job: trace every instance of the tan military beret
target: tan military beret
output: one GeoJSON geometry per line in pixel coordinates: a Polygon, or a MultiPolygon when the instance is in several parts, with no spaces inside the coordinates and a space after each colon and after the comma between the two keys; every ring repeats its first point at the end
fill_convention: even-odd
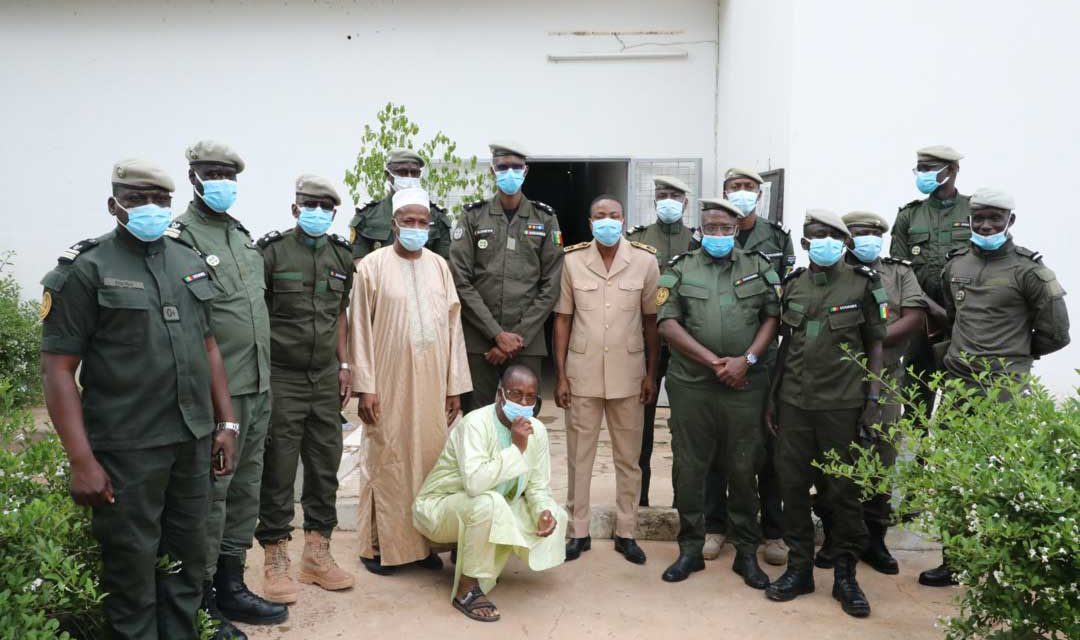
{"type": "Polygon", "coordinates": [[[187,148],[185,155],[190,165],[211,164],[230,166],[235,167],[237,173],[242,172],[246,165],[242,158],[230,147],[222,143],[211,140],[202,140],[187,148]]]}
{"type": "Polygon", "coordinates": [[[764,180],[758,173],[752,170],[741,168],[729,168],[725,174],[724,183],[733,179],[743,177],[748,178],[759,184],[763,184],[764,180]]]}
{"type": "Polygon", "coordinates": [[[890,227],[889,223],[881,215],[868,211],[853,211],[843,216],[842,221],[847,227],[858,226],[872,227],[878,229],[883,233],[888,232],[890,227]]]}
{"type": "Polygon", "coordinates": [[[692,193],[692,191],[688,185],[682,180],[672,176],[658,175],[653,177],[654,189],[666,187],[678,190],[686,194],[692,193]]]}
{"type": "Polygon", "coordinates": [[[826,225],[841,231],[850,237],[850,232],[841,216],[832,211],[821,209],[807,209],[804,224],[805,225],[816,222],[826,225]]]}
{"type": "Polygon", "coordinates": [[[336,207],[341,204],[340,197],[330,181],[324,178],[314,175],[306,174],[300,176],[296,182],[296,194],[322,198],[330,198],[336,207]]]}
{"type": "Polygon", "coordinates": [[[391,150],[386,161],[386,165],[409,162],[417,163],[420,167],[424,167],[425,163],[424,159],[411,149],[399,148],[391,150]]]}
{"type": "Polygon", "coordinates": [[[959,152],[951,147],[943,145],[935,145],[926,147],[917,150],[917,161],[930,161],[939,160],[947,162],[955,162],[961,160],[964,156],[959,152]]]}
{"type": "Polygon", "coordinates": [[[724,198],[715,197],[713,198],[702,198],[699,200],[702,211],[715,210],[724,210],[737,217],[741,217],[743,214],[736,206],[724,198]]]}
{"type": "Polygon", "coordinates": [[[126,159],[118,162],[113,166],[111,174],[111,184],[138,189],[163,189],[169,192],[175,192],[175,185],[170,176],[157,166],[147,161],[138,159],[126,159]]]}
{"type": "Polygon", "coordinates": [[[519,144],[507,141],[494,142],[489,145],[492,157],[493,158],[504,156],[518,156],[524,159],[528,157],[524,148],[519,144]]]}
{"type": "Polygon", "coordinates": [[[1013,197],[1001,189],[984,187],[976,190],[971,197],[970,204],[970,209],[993,208],[1011,211],[1015,209],[1015,202],[1013,197]]]}

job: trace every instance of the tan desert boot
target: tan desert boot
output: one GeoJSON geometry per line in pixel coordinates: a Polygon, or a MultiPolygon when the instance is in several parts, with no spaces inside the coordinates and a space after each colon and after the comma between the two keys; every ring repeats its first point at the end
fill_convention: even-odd
{"type": "Polygon", "coordinates": [[[298,584],[289,576],[290,562],[288,554],[288,537],[277,542],[264,545],[264,575],[263,596],[271,602],[282,604],[292,604],[296,602],[298,597],[298,584]]]}
{"type": "Polygon", "coordinates": [[[714,560],[718,558],[726,541],[726,537],[724,534],[706,533],[705,540],[703,547],[703,556],[705,560],[714,560]]]}
{"type": "Polygon", "coordinates": [[[299,575],[299,582],[307,584],[314,584],[324,589],[333,591],[351,588],[354,583],[354,576],[338,566],[329,551],[330,539],[316,531],[305,531],[305,545],[299,575]]]}

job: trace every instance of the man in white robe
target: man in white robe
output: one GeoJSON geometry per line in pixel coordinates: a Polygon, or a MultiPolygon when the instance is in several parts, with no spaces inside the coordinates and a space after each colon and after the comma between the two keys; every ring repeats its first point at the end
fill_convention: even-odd
{"type": "Polygon", "coordinates": [[[413,508],[414,527],[435,543],[457,543],[457,559],[452,599],[454,606],[470,618],[487,622],[498,620],[500,615],[494,604],[484,596],[493,586],[512,553],[523,559],[534,572],[556,567],[565,561],[565,535],[568,515],[555,501],[550,490],[549,438],[543,424],[531,415],[538,395],[536,375],[525,365],[512,365],[503,373],[495,403],[470,412],[454,427],[439,459],[421,489],[413,508]]]}
{"type": "Polygon", "coordinates": [[[350,352],[354,359],[353,388],[359,395],[358,413],[365,426],[367,480],[360,490],[359,518],[360,554],[364,566],[374,574],[389,575],[396,566],[415,562],[428,569],[440,569],[443,562],[431,551],[428,541],[412,527],[409,515],[415,495],[439,455],[449,428],[460,412],[459,396],[472,388],[460,319],[460,305],[450,271],[443,258],[424,248],[430,221],[428,193],[420,189],[403,189],[393,195],[395,243],[368,254],[356,267],[350,310],[350,352]]]}

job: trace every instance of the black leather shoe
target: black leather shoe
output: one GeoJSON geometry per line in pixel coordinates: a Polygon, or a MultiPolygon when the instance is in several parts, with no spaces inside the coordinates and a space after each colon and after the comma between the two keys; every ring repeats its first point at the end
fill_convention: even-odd
{"type": "Polygon", "coordinates": [[[851,616],[861,618],[869,616],[871,611],[870,603],[856,581],[855,573],[856,559],[850,554],[841,554],[835,559],[834,578],[832,593],[833,597],[840,602],[844,612],[851,616]]]}
{"type": "Polygon", "coordinates": [[[676,561],[666,569],[662,575],[662,580],[669,582],[679,582],[687,579],[692,572],[701,571],[705,569],[705,562],[702,556],[694,557],[682,554],[680,554],[676,561]]]}
{"type": "Polygon", "coordinates": [[[767,588],[770,583],[768,576],[760,567],[755,553],[749,553],[737,552],[735,558],[732,568],[735,573],[743,577],[744,583],[752,588],[762,590],[767,588]]]}
{"type": "Polygon", "coordinates": [[[921,572],[918,579],[919,584],[926,586],[937,587],[955,586],[959,584],[955,577],[955,574],[947,564],[944,563],[938,567],[921,572]]]}
{"type": "Polygon", "coordinates": [[[646,564],[646,556],[643,550],[639,547],[634,539],[630,538],[623,538],[615,536],[614,549],[620,553],[629,561],[635,564],[646,564]]]}
{"type": "Polygon", "coordinates": [[[210,619],[218,628],[212,640],[247,640],[247,636],[225,618],[217,608],[213,583],[208,581],[203,584],[203,594],[201,607],[207,614],[210,619]]]}
{"type": "Polygon", "coordinates": [[[814,592],[815,588],[812,569],[796,570],[789,567],[781,577],[774,581],[764,590],[768,599],[781,602],[793,600],[800,595],[808,594],[814,592]]]}
{"type": "Polygon", "coordinates": [[[361,557],[360,559],[365,569],[372,573],[377,575],[388,576],[394,574],[396,571],[396,567],[392,566],[384,566],[381,562],[381,556],[376,556],[372,559],[361,557]]]}
{"type": "Polygon", "coordinates": [[[879,536],[871,532],[871,539],[867,547],[860,556],[861,560],[869,565],[878,572],[888,575],[895,575],[899,573],[898,563],[889,551],[885,543],[883,535],[879,536]]]}
{"type": "Polygon", "coordinates": [[[443,562],[439,556],[434,553],[430,553],[427,557],[415,562],[415,565],[425,569],[435,571],[443,569],[443,562]]]}
{"type": "Polygon", "coordinates": [[[256,625],[269,625],[284,622],[288,617],[288,607],[283,604],[269,602],[249,590],[244,582],[244,560],[243,556],[220,555],[214,580],[216,603],[219,610],[228,620],[256,625]]]}
{"type": "Polygon", "coordinates": [[[566,561],[576,560],[582,553],[591,550],[591,536],[587,536],[583,538],[570,538],[566,545],[566,561]]]}

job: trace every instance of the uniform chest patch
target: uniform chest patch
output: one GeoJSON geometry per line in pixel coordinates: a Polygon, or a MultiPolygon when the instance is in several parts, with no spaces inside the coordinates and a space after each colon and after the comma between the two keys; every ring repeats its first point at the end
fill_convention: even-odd
{"type": "Polygon", "coordinates": [[[829,313],[837,313],[849,311],[858,310],[860,307],[859,303],[848,303],[850,304],[838,305],[829,307],[829,313]]]}
{"type": "Polygon", "coordinates": [[[185,276],[183,279],[185,283],[190,283],[199,280],[207,278],[208,276],[207,272],[201,271],[196,273],[185,276]]]}
{"type": "Polygon", "coordinates": [[[454,227],[451,235],[453,240],[458,240],[462,238],[464,233],[464,228],[459,224],[454,227]]]}
{"type": "Polygon", "coordinates": [[[338,272],[335,270],[330,270],[329,275],[333,278],[343,281],[347,280],[347,275],[343,273],[338,272]]]}
{"type": "Polygon", "coordinates": [[[760,278],[760,273],[754,273],[742,277],[735,281],[733,286],[739,286],[746,283],[754,280],[760,278]]]}
{"type": "Polygon", "coordinates": [[[922,250],[921,246],[915,245],[917,246],[912,247],[911,250],[911,255],[916,256],[917,256],[921,254],[922,250]]]}
{"type": "Polygon", "coordinates": [[[493,234],[495,232],[494,228],[480,228],[475,231],[474,236],[478,237],[482,237],[493,234]]]}
{"type": "Polygon", "coordinates": [[[531,230],[528,229],[523,233],[527,236],[539,237],[543,237],[547,234],[543,231],[531,230]]]}
{"type": "Polygon", "coordinates": [[[213,254],[206,256],[206,263],[211,267],[217,267],[220,263],[220,258],[213,254]]]}
{"type": "Polygon", "coordinates": [[[955,228],[969,228],[970,226],[969,221],[966,220],[962,221],[953,222],[952,227],[955,228]]]}
{"type": "Polygon", "coordinates": [[[959,289],[954,293],[954,298],[957,302],[961,302],[965,299],[966,293],[964,289],[959,289]]]}
{"type": "Polygon", "coordinates": [[[481,249],[485,249],[487,248],[489,243],[486,239],[480,239],[477,243],[477,248],[481,249]]]}
{"type": "Polygon", "coordinates": [[[561,247],[563,244],[563,238],[562,234],[560,230],[556,230],[552,235],[553,244],[558,247],[561,247]]]}
{"type": "Polygon", "coordinates": [[[526,226],[526,231],[534,231],[545,232],[545,225],[542,223],[528,223],[526,226]]]}
{"type": "Polygon", "coordinates": [[[144,289],[144,283],[140,281],[136,281],[120,279],[109,277],[104,277],[103,282],[104,286],[111,287],[123,288],[144,289]]]}

